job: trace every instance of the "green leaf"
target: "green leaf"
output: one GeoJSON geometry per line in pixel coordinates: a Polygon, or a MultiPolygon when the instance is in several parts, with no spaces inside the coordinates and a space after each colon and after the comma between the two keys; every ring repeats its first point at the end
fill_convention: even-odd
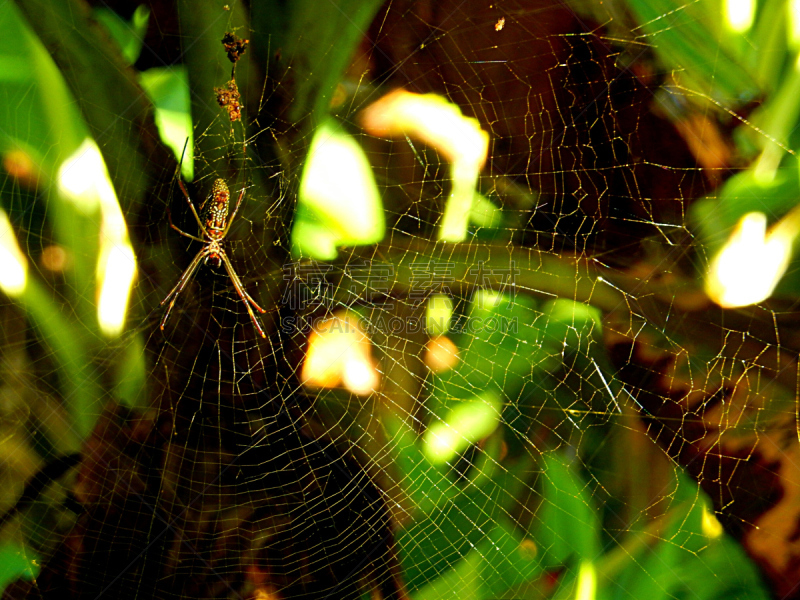
{"type": "MultiPolygon", "coordinates": [[[[143,132],[156,133],[152,125],[152,106],[138,84],[135,72],[129,68],[116,48],[109,44],[106,32],[91,16],[79,0],[27,0],[16,4],[46,49],[47,61],[57,64],[59,84],[54,86],[48,81],[44,88],[54,109],[49,118],[58,115],[59,125],[53,128],[53,135],[64,145],[50,146],[50,150],[62,148],[66,156],[79,146],[84,136],[89,135],[102,142],[105,161],[115,187],[124,186],[125,193],[119,196],[124,213],[141,201],[149,184],[150,170],[141,150],[143,132]],[[65,131],[78,122],[82,125],[81,139],[76,140],[65,137],[65,131]],[[61,94],[64,83],[69,91],[69,99],[65,102],[61,94]]],[[[31,62],[28,54],[28,64],[33,72],[45,74],[41,66],[31,62]]],[[[149,146],[147,151],[151,162],[154,148],[149,146]]],[[[8,39],[13,42],[14,38],[7,31],[8,39]]],[[[52,156],[53,160],[64,157],[52,156]]]]}
{"type": "MultiPolygon", "coordinates": [[[[694,203],[689,211],[689,221],[705,249],[707,258],[713,257],[728,239],[741,217],[752,212],[762,212],[769,220],[768,225],[772,225],[797,205],[800,197],[800,162],[796,156],[786,156],[773,177],[765,177],[752,168],[734,175],[723,186],[715,197],[706,197],[694,203]]],[[[795,241],[792,258],[784,276],[773,291],[773,295],[793,297],[800,291],[800,258],[797,251],[798,242],[795,241]]]]}
{"type": "Polygon", "coordinates": [[[542,489],[542,501],[531,532],[534,540],[543,552],[543,565],[548,568],[556,568],[569,563],[574,564],[581,561],[594,561],[599,557],[600,547],[598,514],[592,498],[592,492],[574,466],[566,463],[561,455],[553,453],[543,455],[542,489]]]}
{"type": "Polygon", "coordinates": [[[488,600],[501,597],[505,592],[534,578],[541,574],[541,567],[535,553],[535,547],[524,539],[516,529],[505,519],[500,519],[483,540],[472,549],[450,570],[412,594],[413,600],[433,600],[458,598],[462,600],[488,600]]]}
{"type": "Polygon", "coordinates": [[[475,192],[473,202],[470,210],[469,219],[470,223],[482,228],[496,229],[503,227],[503,211],[490,200],[480,192],[475,192]]]}
{"type": "Polygon", "coordinates": [[[745,214],[756,211],[764,213],[773,220],[786,213],[797,204],[800,197],[800,170],[797,157],[787,157],[782,166],[772,178],[760,177],[753,168],[736,174],[727,181],[714,197],[706,197],[694,203],[690,209],[689,220],[695,231],[699,233],[702,241],[708,248],[715,250],[725,242],[734,226],[745,214]]]}
{"type": "Polygon", "coordinates": [[[335,0],[322,3],[315,0],[295,0],[289,3],[275,1],[254,3],[253,8],[253,22],[269,38],[272,52],[279,50],[285,64],[290,64],[296,85],[289,119],[296,122],[307,116],[311,116],[310,128],[316,128],[327,116],[333,93],[354,53],[360,41],[365,37],[367,29],[384,0],[335,0]]]}
{"type": "Polygon", "coordinates": [[[559,298],[545,303],[542,307],[546,322],[545,327],[546,343],[555,349],[569,350],[577,354],[588,356],[592,350],[592,344],[598,342],[602,335],[602,314],[598,309],[588,304],[577,302],[564,298],[559,298]]]}
{"type": "Polygon", "coordinates": [[[553,356],[543,349],[539,324],[542,313],[537,310],[535,301],[527,296],[517,295],[513,297],[493,291],[480,290],[473,297],[462,333],[454,337],[462,359],[456,368],[435,379],[434,384],[435,388],[428,405],[430,411],[442,418],[458,402],[471,399],[489,390],[504,398],[516,398],[527,381],[534,377],[534,373],[560,364],[560,356],[553,356]]]}
{"type": "Polygon", "coordinates": [[[407,586],[412,590],[423,586],[448,570],[472,548],[484,538],[495,522],[504,512],[502,498],[505,494],[499,486],[494,486],[487,491],[481,490],[462,493],[436,511],[425,514],[417,514],[414,520],[399,531],[397,539],[407,586]]]}
{"type": "Polygon", "coordinates": [[[665,67],[674,71],[677,77],[689,89],[708,96],[713,100],[727,106],[741,105],[759,96],[760,91],[753,77],[741,66],[741,62],[716,29],[721,15],[713,15],[714,4],[697,2],[687,3],[676,0],[625,0],[640,25],[638,32],[642,33],[645,42],[653,45],[656,55],[665,67]]]}
{"type": "Polygon", "coordinates": [[[135,63],[141,53],[150,13],[149,8],[144,5],[140,5],[135,10],[130,21],[126,20],[114,11],[110,9],[102,7],[95,8],[93,12],[94,17],[107,28],[109,33],[119,46],[125,60],[131,65],[135,63]]]}
{"type": "Polygon", "coordinates": [[[303,171],[298,197],[298,205],[292,237],[292,252],[294,256],[325,260],[335,258],[337,252],[331,246],[369,245],[381,241],[385,232],[385,220],[382,202],[366,154],[351,136],[333,119],[326,119],[315,132],[303,171]]]}
{"type": "Polygon", "coordinates": [[[402,487],[416,509],[424,513],[429,513],[456,496],[458,492],[442,469],[432,464],[424,455],[416,440],[416,435],[408,425],[395,417],[388,415],[381,421],[386,430],[393,455],[393,461],[401,476],[402,487]]]}
{"type": "Polygon", "coordinates": [[[194,179],[193,152],[194,146],[188,74],[184,64],[169,67],[148,69],[139,75],[142,86],[155,106],[155,119],[162,141],[171,148],[177,160],[181,161],[181,174],[184,180],[190,181],[194,179]]]}
{"type": "Polygon", "coordinates": [[[608,553],[598,564],[598,583],[603,597],[616,598],[645,598],[657,600],[689,597],[699,600],[729,599],[740,600],[765,600],[769,597],[754,566],[739,544],[727,535],[713,516],[710,501],[695,482],[680,472],[675,481],[676,485],[669,495],[670,506],[661,519],[666,523],[662,528],[656,520],[645,532],[636,532],[620,547],[608,553]]]}
{"type": "MultiPolygon", "coordinates": [[[[47,182],[47,216],[59,244],[63,246],[73,265],[65,271],[72,310],[80,322],[73,321],[53,300],[53,293],[29,271],[26,286],[18,300],[33,318],[42,335],[57,356],[62,369],[59,375],[76,430],[63,432],[68,440],[54,442],[56,446],[75,449],[74,432],[84,438],[92,428],[97,410],[94,404],[101,395],[90,369],[89,351],[97,330],[97,317],[94,302],[98,264],[101,211],[96,195],[99,177],[107,191],[110,187],[103,162],[60,72],[42,43],[29,29],[25,20],[12,3],[0,11],[0,25],[5,33],[0,42],[0,60],[27,64],[30,68],[28,80],[21,80],[19,74],[5,79],[0,76],[0,92],[8,101],[0,111],[0,128],[7,134],[0,138],[0,153],[6,156],[17,154],[30,161],[33,180],[47,182]],[[17,111],[18,98],[24,97],[31,110],[17,111]]],[[[4,195],[2,203],[13,203],[14,199],[4,195]]]]}
{"type": "Polygon", "coordinates": [[[142,337],[138,334],[134,333],[127,339],[117,364],[115,398],[122,404],[130,408],[146,409],[147,405],[147,399],[145,351],[142,337]]]}
{"type": "Polygon", "coordinates": [[[39,572],[39,568],[38,564],[39,560],[36,554],[16,543],[10,542],[0,543],[0,593],[12,582],[20,578],[31,580],[38,576],[39,572]]]}
{"type": "Polygon", "coordinates": [[[393,461],[400,477],[399,483],[414,509],[398,533],[398,543],[407,586],[411,589],[421,588],[452,568],[462,557],[485,538],[497,521],[507,514],[512,504],[525,487],[524,476],[531,468],[531,460],[524,459],[507,468],[495,467],[500,444],[487,444],[494,457],[478,458],[473,478],[462,485],[456,484],[448,474],[451,469],[435,466],[425,458],[414,433],[408,425],[395,418],[389,417],[383,422],[392,446],[393,461]],[[488,461],[494,461],[495,469],[488,465],[488,461]]]}
{"type": "Polygon", "coordinates": [[[470,400],[454,403],[442,420],[430,422],[423,438],[423,453],[433,464],[447,464],[470,446],[492,433],[500,423],[502,404],[498,396],[489,390],[470,400]]]}

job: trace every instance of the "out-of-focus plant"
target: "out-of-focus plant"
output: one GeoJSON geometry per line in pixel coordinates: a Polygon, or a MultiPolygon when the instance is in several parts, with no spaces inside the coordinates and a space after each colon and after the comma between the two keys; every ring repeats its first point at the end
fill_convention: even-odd
{"type": "MultiPolygon", "coordinates": [[[[25,18],[12,2],[0,9],[0,22],[5,33],[1,42],[0,84],[4,98],[0,119],[3,134],[0,145],[5,182],[0,193],[0,218],[2,255],[0,286],[35,328],[36,336],[49,347],[58,367],[58,392],[64,399],[63,412],[53,412],[52,421],[36,434],[44,435],[40,447],[50,451],[34,460],[53,460],[60,455],[78,451],[107,399],[134,406],[143,402],[146,388],[139,334],[124,334],[131,292],[137,273],[137,262],[120,205],[103,158],[63,76],[40,39],[31,30],[25,18]],[[109,376],[100,381],[95,371],[102,362],[109,376]],[[52,240],[52,245],[42,246],[43,240],[52,240]],[[53,274],[42,278],[41,272],[53,274]]],[[[4,565],[8,570],[17,564],[21,573],[31,573],[30,565],[47,536],[40,530],[41,540],[26,547],[16,545],[21,539],[7,525],[3,541],[4,565]]],[[[24,456],[33,450],[21,438],[16,448],[6,449],[24,456]]],[[[14,377],[5,381],[6,389],[13,388],[14,377]]],[[[10,499],[4,495],[2,502],[7,511],[10,499]]],[[[44,528],[51,521],[38,515],[44,528]]],[[[13,574],[4,572],[4,582],[13,574]]]]}
{"type": "Polygon", "coordinates": [[[385,232],[385,220],[381,199],[365,153],[355,140],[330,120],[319,125],[314,135],[305,164],[298,193],[298,202],[292,234],[292,252],[296,257],[329,260],[337,257],[337,246],[369,245],[381,241],[385,232]]]}
{"type": "MultiPolygon", "coordinates": [[[[794,209],[800,196],[796,153],[800,147],[796,129],[800,116],[800,104],[797,100],[800,89],[800,20],[797,3],[781,0],[760,3],[738,0],[704,1],[687,4],[668,0],[661,1],[625,0],[616,5],[629,11],[638,26],[633,30],[640,40],[652,45],[660,67],[669,75],[658,96],[663,110],[684,124],[701,114],[714,130],[714,123],[735,126],[738,140],[733,161],[741,168],[712,195],[692,205],[689,220],[705,253],[699,268],[705,280],[705,288],[711,299],[724,307],[744,306],[760,302],[773,295],[794,296],[798,289],[795,245],[800,229],[794,209]],[[742,118],[736,114],[756,102],[760,105],[742,118]]],[[[690,145],[704,135],[700,129],[688,127],[684,133],[690,145]]],[[[709,142],[697,151],[705,154],[726,151],[709,142]]],[[[732,166],[720,162],[721,169],[732,166]]]]}
{"type": "MultiPolygon", "coordinates": [[[[429,359],[423,408],[418,413],[382,407],[375,437],[392,466],[386,470],[404,513],[396,526],[401,576],[414,599],[524,597],[579,598],[631,597],[766,598],[753,566],[716,521],[708,498],[676,468],[660,515],[620,534],[606,527],[611,510],[589,456],[610,461],[620,415],[635,418],[602,345],[604,318],[625,304],[626,291],[598,275],[588,259],[480,242],[478,230],[499,228],[508,214],[477,191],[489,135],[442,97],[393,92],[385,98],[410,100],[418,114],[375,103],[388,124],[365,111],[363,129],[376,135],[420,139],[450,162],[451,184],[435,240],[394,239],[381,247],[393,269],[388,297],[410,298],[416,265],[445,257],[454,264],[449,276],[464,283],[476,265],[495,274],[461,293],[431,296],[418,312],[426,322],[419,347],[448,356],[429,359]],[[549,440],[531,439],[526,433],[548,407],[559,416],[549,440]]],[[[0,84],[6,99],[0,112],[0,149],[8,183],[0,193],[0,288],[31,321],[58,361],[59,390],[66,413],[60,437],[46,440],[53,456],[78,451],[106,398],[137,407],[147,398],[144,332],[125,333],[131,290],[137,273],[136,252],[129,240],[125,209],[143,202],[145,176],[124,171],[128,139],[116,130],[101,145],[102,117],[85,106],[114,107],[114,73],[126,73],[126,84],[142,87],[164,141],[183,162],[182,176],[192,178],[192,123],[205,133],[208,154],[219,152],[218,129],[230,125],[213,117],[196,90],[212,90],[205,54],[220,43],[201,26],[213,7],[180,4],[181,22],[200,42],[187,50],[186,65],[129,75],[141,46],[147,11],[138,11],[130,23],[102,10],[95,17],[119,46],[110,65],[95,64],[92,75],[60,71],[45,48],[47,24],[35,33],[14,4],[1,8],[0,84]],[[39,239],[53,239],[64,257],[57,282],[45,280],[31,267],[45,250],[35,247],[39,239]],[[112,348],[111,378],[94,378],[92,371],[112,348]],[[35,224],[20,225],[22,206],[31,206],[35,224]],[[131,182],[124,197],[114,185],[131,182]]],[[[779,40],[764,24],[773,2],[761,12],[728,6],[721,21],[717,4],[627,1],[631,14],[667,69],[675,70],[673,89],[703,105],[737,107],[762,96],[766,98],[739,150],[753,165],[729,180],[717,195],[696,204],[691,215],[710,264],[727,264],[725,240],[757,241],[765,259],[783,267],[797,227],[793,208],[799,193],[792,133],[797,122],[795,35],[787,30],[779,40]],[[751,33],[766,49],[754,58],[739,41],[751,33]],[[776,60],[776,46],[790,58],[776,60]]],[[[335,260],[349,245],[372,251],[386,238],[386,211],[368,161],[355,139],[329,113],[335,86],[381,2],[352,0],[322,4],[310,1],[253,5],[255,27],[295,60],[296,89],[290,118],[308,139],[305,158],[287,166],[298,183],[290,243],[295,259],[335,260]]],[[[374,366],[368,327],[390,340],[377,310],[336,312],[324,330],[310,334],[301,382],[330,394],[324,401],[338,409],[336,426],[348,428],[347,407],[391,379],[374,366]],[[350,327],[349,337],[332,334],[334,323],[350,327]]],[[[16,531],[0,549],[0,584],[36,572],[29,548],[47,550],[47,541],[24,539],[16,531]]],[[[53,24],[53,31],[92,38],[85,20],[68,20],[58,2],[40,2],[67,25],[53,24]]],[[[65,43],[69,63],[79,64],[93,52],[69,37],[65,43]]],[[[346,307],[371,291],[339,288],[331,302],[346,307]]],[[[139,151],[131,151],[132,166],[143,160],[139,151]]]]}

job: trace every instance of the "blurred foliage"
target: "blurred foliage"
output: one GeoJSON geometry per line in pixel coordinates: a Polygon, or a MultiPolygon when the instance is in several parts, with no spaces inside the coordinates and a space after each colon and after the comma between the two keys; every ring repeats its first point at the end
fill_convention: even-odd
{"type": "MultiPolygon", "coordinates": [[[[381,432],[389,442],[393,475],[406,501],[396,534],[403,579],[412,598],[572,598],[585,588],[596,598],[767,598],[755,568],[715,519],[709,498],[676,467],[655,515],[617,531],[609,526],[613,504],[592,465],[614,464],[612,431],[621,428],[622,392],[602,343],[603,320],[624,295],[574,256],[527,256],[511,262],[520,270],[517,289],[472,289],[460,307],[448,307],[449,326],[430,327],[451,338],[460,358],[456,367],[429,376],[420,425],[401,412],[382,412],[381,432]],[[559,408],[564,420],[552,424],[550,440],[525,437],[546,406],[559,408]]],[[[129,22],[106,10],[97,10],[93,20],[69,12],[80,3],[42,0],[25,6],[6,3],[0,10],[0,91],[2,95],[0,151],[7,174],[0,200],[32,265],[42,255],[41,240],[55,240],[72,261],[57,280],[30,268],[26,289],[16,301],[58,361],[58,391],[65,414],[61,427],[27,449],[36,464],[80,448],[106,400],[138,408],[149,405],[144,326],[108,341],[99,333],[94,310],[101,219],[93,207],[88,214],[59,188],[59,169],[87,139],[97,138],[125,216],[136,215],[156,174],[134,135],[102,120],[120,115],[118,90],[133,90],[177,162],[187,137],[190,152],[183,156],[183,177],[192,179],[192,130],[205,132],[203,155],[218,154],[232,127],[200,93],[228,75],[220,56],[218,33],[202,27],[214,5],[179,3],[181,24],[194,42],[183,65],[134,73],[148,19],[143,8],[129,22]],[[30,13],[52,9],[55,16],[34,23],[30,13]],[[118,46],[99,43],[98,24],[118,46]],[[47,48],[61,39],[58,64],[47,48]]],[[[745,213],[762,210],[774,223],[794,207],[800,194],[796,156],[799,82],[794,15],[775,28],[765,26],[790,3],[763,1],[745,31],[734,31],[720,19],[719,1],[627,0],[614,5],[635,22],[635,40],[651,46],[666,80],[662,90],[681,97],[680,111],[709,111],[719,121],[759,99],[737,148],[742,168],[715,193],[691,206],[690,223],[698,245],[697,281],[704,277],[706,264],[745,213]]],[[[366,29],[381,5],[377,0],[322,2],[254,2],[251,22],[273,45],[255,58],[268,71],[278,46],[291,58],[295,86],[289,120],[312,149],[313,136],[340,129],[329,115],[332,96],[366,29]]],[[[351,205],[339,198],[301,196],[295,207],[293,241],[300,255],[334,259],[340,246],[380,243],[385,233],[383,207],[373,180],[359,187],[351,180],[351,205]],[[366,221],[353,230],[353,212],[366,221]],[[319,230],[331,233],[318,249],[319,230]]],[[[55,491],[22,515],[28,525],[5,526],[0,552],[0,586],[35,573],[33,550],[52,551],[49,534],[72,523],[61,507],[65,494],[55,491]]],[[[503,254],[506,239],[493,246],[497,229],[514,218],[477,191],[471,210],[472,236],[486,242],[488,258],[503,254]]],[[[441,246],[408,249],[398,240],[388,253],[401,293],[411,288],[408,261],[436,258],[441,246]]],[[[468,243],[447,254],[465,272],[478,257],[468,243]]],[[[243,63],[236,72],[243,90],[258,78],[257,66],[243,63]]],[[[791,268],[778,293],[796,297],[800,269],[791,268]]],[[[297,160],[289,177],[304,191],[304,160],[297,160]]],[[[157,301],[140,296],[132,305],[142,312],[155,309],[157,301]]],[[[1,499],[8,510],[18,485],[1,499]]],[[[235,20],[246,12],[233,2],[235,20]]],[[[249,136],[246,123],[234,135],[249,136]]]]}
{"type": "MultiPolygon", "coordinates": [[[[765,213],[770,227],[779,222],[797,203],[800,173],[796,153],[800,148],[798,135],[800,80],[800,15],[797,3],[781,0],[758,2],[734,0],[709,0],[687,4],[671,0],[620,0],[611,5],[611,12],[627,16],[636,41],[651,44],[659,69],[667,77],[658,99],[666,113],[677,121],[687,123],[696,115],[702,114],[718,127],[737,127],[734,166],[741,167],[713,195],[692,204],[688,219],[704,254],[697,268],[701,276],[743,216],[754,211],[765,213]]],[[[793,299],[800,288],[798,262],[794,258],[776,291],[777,296],[793,299]]],[[[595,3],[583,3],[577,0],[576,5],[597,18],[606,13],[595,3]]],[[[709,142],[704,151],[710,154],[722,149],[709,142]]],[[[703,132],[696,129],[688,133],[687,138],[703,136],[703,132]]],[[[793,237],[797,240],[798,228],[794,227],[793,237]]],[[[631,46],[629,56],[638,50],[631,46]]]]}
{"type": "Polygon", "coordinates": [[[38,569],[35,565],[37,561],[37,557],[29,550],[24,549],[20,546],[10,543],[0,544],[0,589],[4,589],[8,584],[20,577],[31,579],[35,578],[38,573],[38,569]]]}
{"type": "Polygon", "coordinates": [[[323,260],[331,260],[337,257],[337,247],[374,244],[383,238],[385,231],[385,222],[380,194],[371,172],[368,160],[361,146],[331,119],[321,123],[315,131],[301,179],[292,234],[292,256],[323,260]]]}

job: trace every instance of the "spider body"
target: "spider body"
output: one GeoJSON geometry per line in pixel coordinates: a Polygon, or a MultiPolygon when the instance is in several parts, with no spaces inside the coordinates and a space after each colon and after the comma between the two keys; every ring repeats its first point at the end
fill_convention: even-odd
{"type": "Polygon", "coordinates": [[[208,243],[209,254],[205,259],[205,264],[218,267],[223,263],[220,255],[221,245],[226,233],[226,227],[230,197],[229,189],[224,179],[218,178],[214,183],[211,195],[204,205],[203,215],[206,231],[209,239],[208,243]]]}
{"type": "Polygon", "coordinates": [[[204,218],[202,221],[182,181],[179,180],[179,185],[197,223],[203,237],[192,236],[173,225],[170,214],[170,226],[182,235],[205,244],[184,272],[178,282],[161,303],[162,307],[167,301],[171,301],[160,324],[162,332],[178,296],[188,283],[202,262],[217,267],[224,266],[240,298],[245,305],[256,329],[262,337],[266,336],[255,315],[253,308],[262,313],[266,312],[249,296],[234,269],[222,245],[244,197],[245,189],[239,194],[236,206],[229,220],[228,211],[230,200],[229,188],[223,179],[219,178],[214,181],[211,195],[201,207],[204,218]]]}
{"type": "Polygon", "coordinates": [[[221,240],[225,234],[230,197],[230,193],[226,183],[223,179],[219,178],[215,180],[212,190],[212,193],[205,212],[205,225],[209,235],[213,239],[221,240]]]}

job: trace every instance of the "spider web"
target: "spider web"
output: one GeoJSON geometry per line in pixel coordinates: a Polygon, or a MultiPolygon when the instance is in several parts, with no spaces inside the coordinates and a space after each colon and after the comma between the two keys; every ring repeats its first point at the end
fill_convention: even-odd
{"type": "MultiPolygon", "coordinates": [[[[154,182],[144,202],[125,213],[141,269],[126,330],[92,365],[91,376],[102,393],[91,409],[95,427],[78,450],[58,446],[58,429],[70,422],[58,362],[43,333],[26,326],[14,301],[2,300],[6,507],[19,506],[2,524],[36,562],[33,577],[14,578],[5,597],[156,598],[767,598],[767,587],[782,598],[795,597],[797,536],[793,457],[797,450],[797,374],[791,305],[768,304],[725,312],[703,301],[698,272],[709,260],[688,220],[691,206],[728,176],[730,163],[711,165],[712,150],[698,151],[695,117],[715,124],[725,149],[734,126],[707,106],[694,110],[631,18],[592,8],[524,3],[390,2],[377,12],[331,101],[331,113],[366,152],[381,195],[387,231],[379,243],[338,247],[336,259],[318,260],[292,250],[302,164],[317,129],[310,105],[300,120],[290,118],[291,103],[300,101],[303,70],[249,30],[254,65],[236,73],[243,96],[243,123],[231,123],[208,87],[191,79],[190,92],[212,117],[196,119],[191,146],[194,174],[186,189],[199,212],[218,176],[228,181],[233,204],[244,189],[244,200],[223,245],[246,290],[267,312],[258,316],[267,336],[261,339],[225,268],[202,264],[178,298],[162,333],[163,299],[203,246],[169,227],[202,236],[176,181],[176,161],[146,163],[154,182]],[[452,185],[450,164],[436,148],[408,135],[379,137],[366,131],[364,109],[395,88],[444,97],[489,134],[489,151],[476,185],[496,219],[472,219],[463,242],[442,242],[437,236],[452,185]],[[338,371],[326,378],[306,370],[315,346],[339,335],[332,362],[360,358],[370,387],[366,392],[338,371]],[[125,404],[111,380],[138,356],[144,360],[143,396],[125,404]]],[[[45,258],[60,238],[31,194],[9,182],[4,207],[36,272],[58,292],[69,284],[45,258]]],[[[196,34],[167,10],[154,8],[139,68],[190,59],[196,34]]],[[[208,27],[216,40],[232,27],[233,18],[220,10],[208,27]]],[[[222,86],[229,67],[220,48],[221,67],[208,69],[222,86]]]]}

